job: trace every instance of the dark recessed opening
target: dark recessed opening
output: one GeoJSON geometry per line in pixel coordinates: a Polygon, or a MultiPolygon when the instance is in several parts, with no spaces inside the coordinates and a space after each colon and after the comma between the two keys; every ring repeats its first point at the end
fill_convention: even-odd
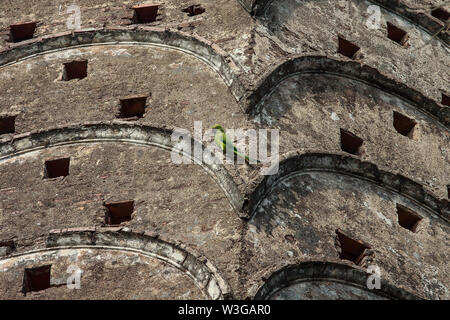
{"type": "Polygon", "coordinates": [[[447,185],[447,192],[448,194],[447,196],[450,200],[450,185],[447,185]]]}
{"type": "Polygon", "coordinates": [[[245,198],[242,205],[242,209],[243,211],[247,211],[249,206],[249,199],[247,198],[245,198]]]}
{"type": "Polygon", "coordinates": [[[74,61],[66,63],[64,63],[64,67],[62,80],[67,81],[69,81],[73,79],[82,79],[86,77],[87,77],[87,71],[88,61],[86,60],[82,60],[80,61],[74,61]]]}
{"type": "Polygon", "coordinates": [[[62,176],[64,177],[68,175],[69,175],[69,170],[70,158],[61,158],[63,159],[51,160],[45,161],[45,170],[44,177],[49,179],[58,177],[62,176]]]}
{"type": "Polygon", "coordinates": [[[107,208],[107,213],[105,219],[105,223],[109,225],[118,225],[123,222],[131,220],[131,216],[134,210],[134,201],[130,200],[128,201],[105,203],[105,207],[107,208]]]}
{"type": "Polygon", "coordinates": [[[450,106],[450,96],[446,95],[447,94],[442,93],[442,98],[441,102],[443,105],[450,106]]]}
{"type": "Polygon", "coordinates": [[[200,5],[192,5],[184,9],[182,9],[182,12],[184,12],[188,13],[189,16],[193,16],[201,14],[205,12],[205,8],[204,8],[200,5]]]}
{"type": "Polygon", "coordinates": [[[131,97],[120,99],[120,117],[123,118],[137,117],[141,118],[144,115],[147,98],[147,96],[140,96],[136,97],[131,97]]]}
{"type": "Polygon", "coordinates": [[[341,141],[341,150],[355,155],[359,155],[360,153],[360,149],[363,143],[363,140],[352,133],[343,129],[340,129],[341,141]]]}
{"type": "Polygon", "coordinates": [[[410,138],[413,138],[414,128],[416,124],[417,123],[413,120],[395,111],[393,113],[393,125],[397,132],[401,134],[410,138]]]}
{"type": "Polygon", "coordinates": [[[336,230],[337,237],[341,251],[340,255],[340,259],[343,259],[351,261],[357,265],[360,265],[363,259],[367,254],[366,250],[371,248],[365,244],[361,241],[355,240],[349,237],[343,233],[339,230],[336,230]]]}
{"type": "Polygon", "coordinates": [[[25,269],[24,272],[23,289],[23,293],[31,292],[35,292],[43,290],[50,288],[50,279],[51,265],[45,265],[47,266],[36,267],[38,268],[25,269]]]}
{"type": "Polygon", "coordinates": [[[16,116],[7,116],[3,117],[0,117],[0,134],[4,134],[13,133],[15,132],[15,120],[16,116]]]}
{"type": "Polygon", "coordinates": [[[411,210],[397,203],[397,207],[398,221],[400,225],[401,226],[413,232],[416,232],[417,227],[422,218],[411,210]]]}
{"type": "Polygon", "coordinates": [[[287,242],[294,243],[295,241],[295,237],[292,235],[285,235],[285,239],[287,242]]]}
{"type": "Polygon", "coordinates": [[[408,38],[407,33],[407,32],[403,30],[388,22],[387,23],[388,38],[396,42],[401,45],[405,45],[408,38]]]}
{"type": "Polygon", "coordinates": [[[134,19],[136,23],[146,23],[153,22],[156,20],[158,13],[159,4],[143,4],[141,5],[133,6],[132,8],[134,11],[134,19]]]}
{"type": "Polygon", "coordinates": [[[30,39],[32,39],[34,35],[35,30],[37,26],[37,22],[28,22],[26,23],[22,23],[18,24],[10,25],[10,38],[12,42],[18,42],[30,39]]]}
{"type": "Polygon", "coordinates": [[[441,8],[437,8],[437,9],[431,11],[431,15],[445,22],[449,19],[450,15],[450,13],[445,10],[441,8]]]}
{"type": "Polygon", "coordinates": [[[15,251],[16,247],[14,240],[0,240],[0,252],[3,254],[7,255],[15,251]]]}
{"type": "Polygon", "coordinates": [[[338,37],[338,53],[348,57],[349,58],[353,59],[355,58],[355,54],[361,49],[358,46],[340,37],[338,37]]]}

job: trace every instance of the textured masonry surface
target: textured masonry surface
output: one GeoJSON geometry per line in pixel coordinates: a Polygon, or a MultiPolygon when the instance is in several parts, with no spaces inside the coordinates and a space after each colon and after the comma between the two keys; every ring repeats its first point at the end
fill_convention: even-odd
{"type": "MultiPolygon", "coordinates": [[[[31,2],[3,1],[0,5],[0,118],[15,117],[15,132],[0,135],[0,296],[4,299],[245,299],[449,299],[448,239],[450,162],[450,108],[442,104],[442,94],[449,95],[449,33],[444,22],[429,14],[440,1],[400,0],[295,1],[291,0],[198,0],[206,12],[191,16],[181,10],[193,4],[191,0],[164,1],[155,22],[135,25],[132,7],[141,1],[80,1],[82,30],[67,31],[68,1],[39,0],[31,2]],[[169,135],[177,128],[186,128],[192,136],[194,121],[202,121],[204,131],[219,122],[224,128],[280,129],[280,169],[276,176],[260,176],[261,165],[203,165],[193,156],[191,164],[173,164],[170,153],[175,146],[169,135]],[[338,257],[342,245],[336,239],[336,229],[371,247],[360,266],[338,257]],[[51,265],[50,289],[23,294],[24,269],[51,265]],[[118,226],[106,226],[106,202],[134,200],[132,218],[118,226]],[[132,96],[148,96],[143,117],[118,120],[120,99],[132,96]],[[9,25],[38,20],[34,38],[15,43],[9,41],[9,25]],[[62,81],[64,62],[88,60],[87,78],[62,81]],[[47,179],[44,172],[45,161],[70,157],[68,176],[47,179]],[[341,152],[340,129],[351,132],[364,140],[358,156],[341,152]],[[396,205],[404,206],[422,218],[415,232],[399,226],[396,205]],[[394,111],[416,121],[410,136],[400,135],[393,126],[394,111]],[[383,286],[379,291],[367,290],[368,264],[379,266],[383,286]],[[338,35],[360,47],[353,60],[337,53],[338,35]],[[387,21],[408,33],[405,47],[387,38],[387,21]],[[82,270],[80,291],[66,288],[69,267],[75,265],[82,270]],[[381,6],[381,29],[368,30],[369,5],[381,6]]],[[[205,149],[207,141],[190,141],[205,149]]]]}

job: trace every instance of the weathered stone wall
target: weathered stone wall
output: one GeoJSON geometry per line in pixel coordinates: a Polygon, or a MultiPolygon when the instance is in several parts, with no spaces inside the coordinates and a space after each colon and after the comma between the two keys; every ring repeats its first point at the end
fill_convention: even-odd
{"type": "Polygon", "coordinates": [[[204,125],[209,127],[219,122],[229,127],[235,124],[240,127],[245,126],[245,119],[236,101],[230,93],[221,76],[207,64],[193,56],[176,50],[136,44],[138,45],[119,45],[97,46],[75,49],[69,49],[43,55],[4,67],[2,71],[0,91],[5,92],[5,106],[1,113],[16,115],[16,132],[21,133],[39,129],[49,128],[73,122],[83,122],[95,120],[111,120],[119,117],[120,98],[131,96],[148,96],[146,112],[142,118],[135,120],[139,123],[151,124],[159,127],[168,126],[191,129],[195,120],[202,119],[204,125]],[[75,60],[88,60],[88,76],[82,80],[62,81],[63,63],[75,60]],[[229,112],[223,113],[224,108],[229,112]]]}
{"type": "Polygon", "coordinates": [[[340,128],[347,130],[364,140],[363,145],[360,151],[362,160],[374,163],[394,173],[400,173],[422,183],[425,187],[443,198],[447,196],[447,186],[450,173],[450,137],[445,126],[427,113],[406,102],[399,97],[357,81],[332,75],[317,75],[307,74],[292,77],[282,82],[265,99],[254,117],[266,126],[280,128],[280,150],[281,154],[303,149],[340,151],[340,128]],[[393,114],[394,110],[416,121],[411,138],[397,132],[393,125],[393,114]]]}
{"type": "MultiPolygon", "coordinates": [[[[248,254],[258,258],[258,272],[268,272],[266,268],[274,267],[273,260],[282,264],[295,262],[299,257],[321,261],[339,261],[339,252],[335,246],[336,229],[342,230],[353,238],[367,242],[374,252],[369,265],[379,265],[383,279],[402,287],[401,283],[408,283],[408,287],[422,288],[417,291],[426,292],[425,297],[433,299],[444,298],[447,294],[448,280],[446,275],[450,272],[447,262],[449,258],[446,244],[441,242],[449,231],[446,221],[406,198],[365,181],[334,173],[322,172],[296,173],[277,183],[256,209],[254,216],[249,222],[248,240],[252,247],[248,254]],[[400,226],[397,221],[396,204],[400,204],[413,210],[423,218],[415,233],[400,226]]],[[[261,274],[253,274],[257,279],[261,274]]]]}
{"type": "Polygon", "coordinates": [[[449,108],[441,99],[449,93],[449,34],[444,22],[431,15],[431,6],[439,5],[441,1],[283,0],[199,0],[206,12],[192,17],[181,11],[194,2],[166,0],[155,23],[134,24],[132,7],[141,1],[76,1],[81,10],[82,30],[67,31],[68,1],[35,0],[26,2],[4,1],[0,4],[0,117],[15,116],[15,132],[0,135],[0,296],[4,299],[124,299],[254,299],[449,299],[448,239],[450,162],[449,108]],[[202,121],[204,131],[216,123],[233,129],[264,128],[280,130],[280,172],[265,178],[259,175],[262,166],[204,164],[198,163],[174,165],[169,154],[175,143],[169,137],[177,126],[193,132],[194,121],[202,121]],[[341,259],[336,230],[371,247],[361,264],[341,259]],[[23,295],[25,269],[51,265],[50,288],[23,295]],[[131,220],[105,229],[106,202],[135,200],[131,220]],[[144,117],[118,121],[120,97],[149,95],[144,117]],[[33,39],[15,43],[9,41],[9,24],[40,20],[33,39]],[[63,63],[82,59],[88,61],[87,78],[62,82],[63,63]],[[344,153],[340,146],[340,129],[348,130],[365,140],[358,156],[344,153]],[[69,176],[50,179],[44,177],[45,161],[70,157],[69,176]],[[422,218],[414,232],[398,224],[397,204],[408,208],[422,218]],[[417,122],[409,137],[399,134],[392,125],[395,111],[417,122]],[[381,268],[382,290],[368,290],[365,283],[369,263],[381,268]],[[70,290],[65,286],[69,265],[77,265],[83,272],[80,290],[70,290]],[[387,38],[386,21],[408,32],[408,45],[402,46],[387,38]],[[352,60],[338,53],[338,35],[362,48],[352,60]],[[381,29],[367,29],[368,6],[381,5],[381,29]]]}
{"type": "Polygon", "coordinates": [[[372,291],[367,288],[367,274],[363,271],[355,269],[349,266],[336,263],[326,262],[309,261],[294,265],[289,265],[272,274],[265,282],[255,295],[256,299],[289,299],[287,300],[302,299],[306,300],[315,299],[365,299],[369,300],[374,299],[378,300],[383,299],[417,299],[418,297],[401,290],[381,280],[382,284],[380,290],[372,291]]]}
{"type": "Polygon", "coordinates": [[[8,299],[34,298],[45,299],[165,299],[222,299],[230,295],[229,288],[209,261],[187,252],[182,248],[158,239],[154,234],[137,234],[121,228],[110,228],[108,229],[69,229],[52,231],[44,247],[28,253],[18,254],[0,262],[1,274],[0,293],[8,299]],[[23,283],[23,269],[35,267],[36,264],[51,266],[50,287],[42,292],[24,292],[23,283]],[[74,279],[70,284],[79,286],[76,290],[68,288],[67,273],[74,279]]]}
{"type": "MultiPolygon", "coordinates": [[[[337,52],[338,44],[338,35],[355,44],[361,48],[355,58],[359,63],[369,65],[376,68],[382,73],[403,82],[407,82],[410,87],[419,89],[427,95],[439,101],[441,94],[440,90],[448,90],[445,84],[449,82],[448,74],[442,70],[448,69],[450,65],[448,39],[431,38],[430,33],[405,19],[388,11],[381,9],[380,29],[369,29],[366,25],[370,15],[366,10],[372,3],[368,1],[342,1],[342,7],[331,1],[299,1],[283,0],[269,2],[264,12],[257,17],[261,25],[258,31],[262,37],[267,37],[285,52],[292,54],[310,55],[325,54],[330,57],[343,57],[337,52]],[[387,37],[387,22],[394,24],[408,33],[409,38],[406,46],[402,46],[387,37]]],[[[256,45],[256,55],[265,49],[256,45]]]]}
{"type": "Polygon", "coordinates": [[[22,286],[23,269],[35,265],[39,256],[39,264],[51,264],[52,282],[52,287],[46,290],[44,294],[39,294],[39,299],[84,299],[88,297],[99,299],[143,299],[147,298],[158,299],[201,299],[205,297],[191,282],[188,276],[181,273],[175,267],[167,266],[161,261],[150,258],[143,260],[138,254],[127,252],[118,252],[114,250],[67,249],[27,255],[18,259],[10,259],[7,265],[2,264],[2,296],[6,296],[10,299],[36,298],[35,294],[31,293],[24,296],[21,290],[22,286]],[[87,270],[82,274],[83,280],[82,290],[67,290],[66,281],[69,274],[67,271],[70,265],[76,265],[82,270],[87,270]]]}

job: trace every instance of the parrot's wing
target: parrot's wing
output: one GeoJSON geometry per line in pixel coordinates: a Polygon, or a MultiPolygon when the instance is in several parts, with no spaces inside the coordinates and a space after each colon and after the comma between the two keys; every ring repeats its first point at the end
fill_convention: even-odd
{"type": "Polygon", "coordinates": [[[232,142],[228,140],[224,132],[222,132],[218,130],[215,135],[215,140],[218,146],[226,153],[227,149],[233,150],[234,153],[243,158],[249,161],[249,160],[248,156],[242,154],[238,151],[236,147],[232,142]]]}
{"type": "Polygon", "coordinates": [[[238,152],[233,144],[234,143],[229,142],[229,141],[224,133],[218,130],[215,135],[215,141],[218,146],[219,146],[225,153],[227,149],[230,149],[234,151],[234,152],[238,152]]]}
{"type": "Polygon", "coordinates": [[[219,131],[217,131],[214,139],[217,145],[224,151],[226,151],[226,147],[225,142],[223,137],[223,133],[222,133],[219,131]]]}

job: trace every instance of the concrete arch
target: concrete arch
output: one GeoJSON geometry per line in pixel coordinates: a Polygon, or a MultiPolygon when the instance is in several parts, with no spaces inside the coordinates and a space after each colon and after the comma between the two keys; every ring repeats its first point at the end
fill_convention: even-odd
{"type": "Polygon", "coordinates": [[[176,30],[171,29],[140,26],[132,26],[128,27],[118,27],[106,29],[83,29],[72,32],[68,32],[36,38],[12,45],[0,51],[0,68],[43,54],[71,48],[83,47],[96,45],[121,44],[146,44],[154,46],[169,48],[183,52],[193,56],[211,67],[214,71],[218,73],[230,90],[236,100],[240,100],[244,94],[245,90],[235,73],[237,68],[229,57],[227,53],[211,42],[198,36],[192,36],[176,30]]]}
{"type": "Polygon", "coordinates": [[[450,218],[450,208],[448,199],[439,199],[434,195],[424,190],[423,186],[401,175],[388,172],[381,170],[375,165],[368,162],[364,162],[357,158],[349,156],[343,153],[329,153],[311,152],[304,154],[290,156],[279,163],[279,169],[276,174],[262,178],[255,189],[248,194],[248,217],[251,218],[255,215],[260,204],[272,191],[275,187],[285,179],[298,172],[308,172],[312,171],[325,172],[332,172],[342,175],[346,175],[378,185],[383,188],[394,192],[413,201],[434,215],[440,218],[447,224],[450,218]]]}
{"type": "MultiPolygon", "coordinates": [[[[171,140],[171,134],[175,131],[171,130],[152,127],[127,123],[127,122],[114,121],[112,122],[105,122],[81,124],[53,129],[46,131],[40,131],[19,135],[13,136],[11,140],[6,140],[0,141],[0,163],[13,157],[38,150],[57,146],[102,142],[118,142],[146,146],[154,146],[169,150],[176,148],[176,143],[171,140]]],[[[230,174],[223,165],[205,163],[202,159],[196,159],[194,151],[188,156],[210,174],[226,195],[233,209],[240,215],[243,202],[243,198],[236,184],[230,174]]],[[[191,138],[191,147],[196,146],[202,150],[205,148],[201,143],[191,138]]]]}
{"type": "Polygon", "coordinates": [[[231,291],[229,286],[222,277],[216,268],[204,257],[199,256],[197,253],[190,253],[188,248],[181,247],[164,240],[157,238],[153,235],[149,234],[137,234],[128,229],[112,228],[104,228],[100,229],[92,228],[76,229],[53,230],[49,234],[44,248],[39,248],[28,252],[12,254],[1,258],[0,264],[32,254],[42,254],[46,252],[68,249],[89,249],[112,250],[135,253],[139,255],[154,258],[169,264],[186,274],[194,281],[196,286],[210,299],[225,299],[231,297],[231,291]]]}
{"type": "MultiPolygon", "coordinates": [[[[368,291],[366,283],[369,274],[358,268],[354,268],[347,265],[332,262],[320,261],[309,261],[293,265],[289,265],[273,273],[258,290],[254,297],[255,300],[264,300],[269,299],[280,290],[294,284],[304,282],[310,282],[325,281],[341,283],[347,286],[353,287],[363,291],[368,291]]],[[[370,293],[381,296],[380,298],[408,300],[415,300],[420,298],[413,294],[392,285],[381,279],[381,288],[370,293]]]]}
{"type": "MultiPolygon", "coordinates": [[[[400,0],[369,0],[370,2],[396,14],[402,18],[410,21],[423,29],[430,34],[434,34],[438,32],[439,39],[448,46],[450,42],[450,37],[449,33],[445,31],[439,32],[442,27],[442,23],[433,17],[428,13],[420,12],[415,14],[415,10],[404,3],[400,0]]],[[[268,5],[277,0],[239,0],[246,10],[257,16],[264,14],[268,5]]]]}
{"type": "Polygon", "coordinates": [[[450,127],[450,108],[441,106],[421,93],[396,80],[391,79],[374,68],[354,61],[347,61],[334,59],[324,56],[300,56],[286,61],[267,73],[263,78],[256,86],[257,89],[250,93],[243,102],[245,110],[253,117],[258,114],[263,106],[265,101],[280,83],[291,77],[300,74],[329,74],[347,78],[362,82],[394,95],[404,100],[415,107],[420,111],[442,125],[447,129],[450,127]]]}

